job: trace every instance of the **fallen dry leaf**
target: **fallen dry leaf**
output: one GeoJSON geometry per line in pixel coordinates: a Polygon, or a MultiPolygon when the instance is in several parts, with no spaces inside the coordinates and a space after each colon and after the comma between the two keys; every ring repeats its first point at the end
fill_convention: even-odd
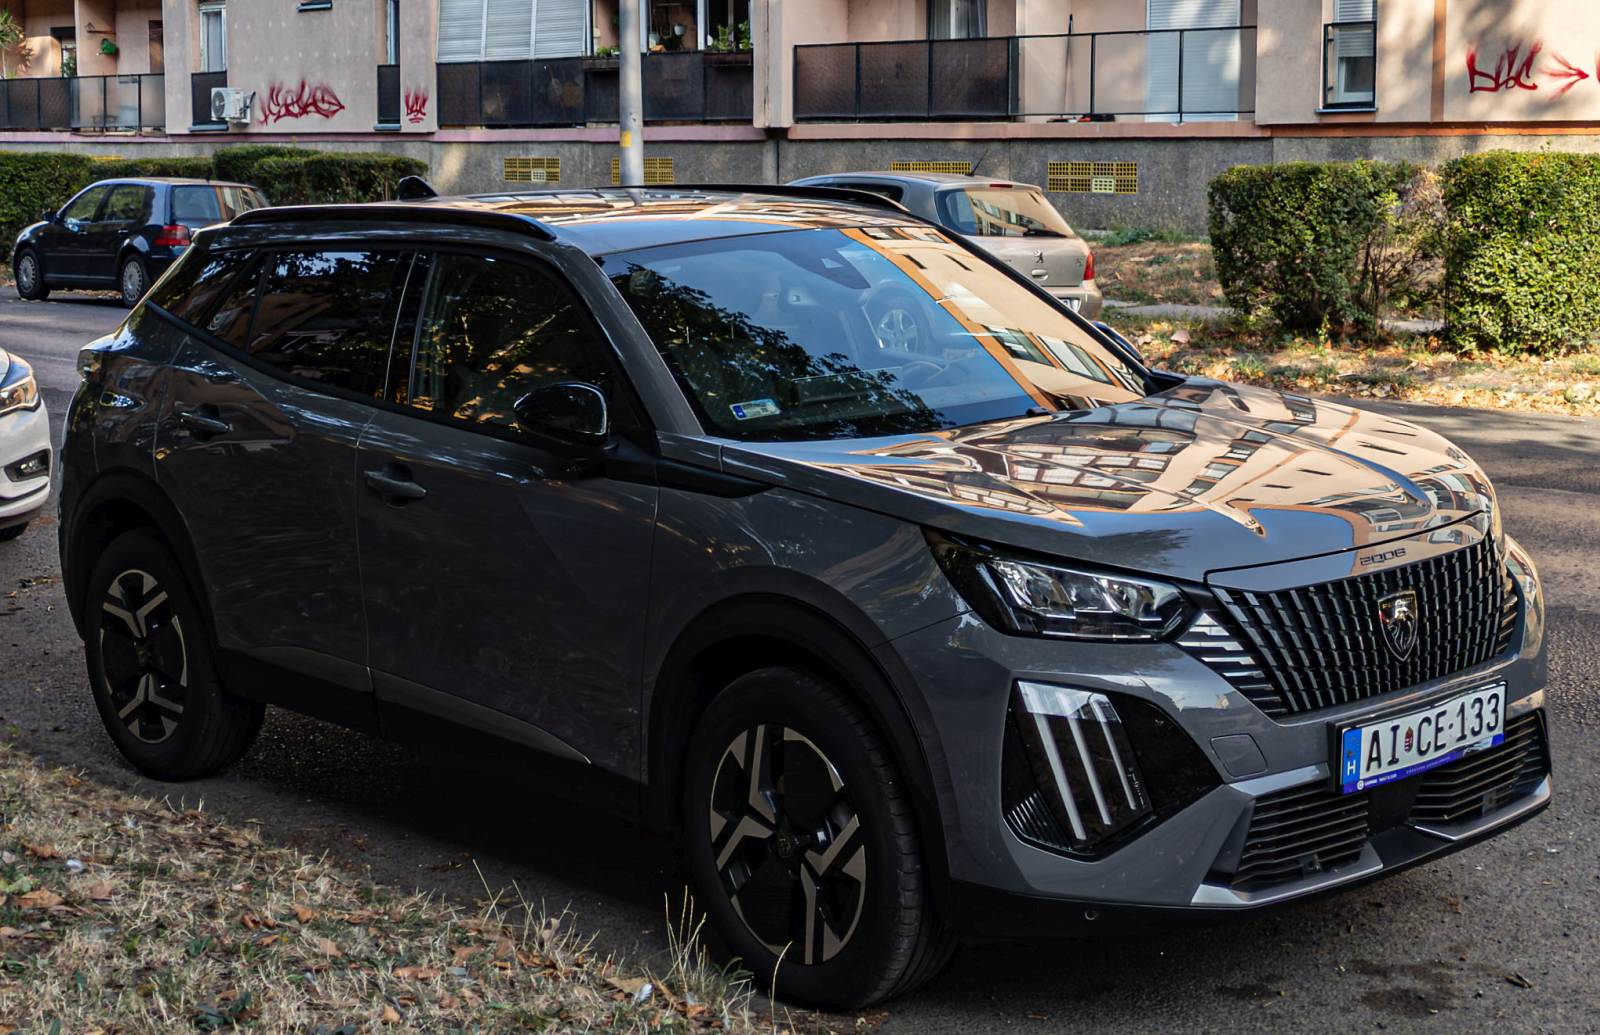
{"type": "Polygon", "coordinates": [[[337,944],[330,939],[324,937],[316,939],[316,943],[318,950],[327,956],[336,958],[342,957],[342,953],[337,944]]]}
{"type": "Polygon", "coordinates": [[[395,975],[404,980],[432,980],[440,976],[441,971],[436,968],[421,966],[403,966],[394,971],[395,975]]]}
{"type": "Polygon", "coordinates": [[[102,882],[91,886],[87,889],[86,894],[89,899],[93,901],[107,901],[111,899],[113,892],[113,888],[111,884],[106,882],[102,882]]]}
{"type": "Polygon", "coordinates": [[[397,1024],[401,1022],[402,1018],[399,1012],[391,1005],[385,1004],[382,1010],[381,1019],[383,1024],[397,1024]]]}
{"type": "Polygon", "coordinates": [[[44,845],[35,845],[24,842],[22,846],[27,854],[43,860],[55,859],[60,857],[60,852],[52,846],[44,845]]]}
{"type": "Polygon", "coordinates": [[[36,909],[49,909],[61,904],[63,897],[46,889],[39,889],[23,895],[17,899],[18,904],[23,910],[36,909]]]}
{"type": "Polygon", "coordinates": [[[293,911],[297,921],[303,924],[308,923],[317,917],[318,913],[314,910],[301,905],[294,905],[293,911]]]}

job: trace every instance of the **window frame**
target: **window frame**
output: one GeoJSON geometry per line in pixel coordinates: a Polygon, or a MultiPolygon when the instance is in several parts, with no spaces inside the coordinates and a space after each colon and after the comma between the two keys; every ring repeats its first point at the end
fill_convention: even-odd
{"type": "Polygon", "coordinates": [[[111,204],[118,191],[128,190],[142,193],[141,206],[138,213],[131,218],[115,220],[117,224],[132,225],[143,225],[148,223],[153,216],[156,208],[156,190],[149,184],[129,181],[114,184],[101,205],[95,223],[111,223],[111,204]]]}
{"type": "Polygon", "coordinates": [[[1380,10],[1379,0],[1373,0],[1371,19],[1340,19],[1336,2],[1329,21],[1324,23],[1321,62],[1322,68],[1321,97],[1318,113],[1377,112],[1380,10]],[[1342,77],[1337,64],[1338,58],[1331,52],[1335,51],[1333,30],[1342,26],[1349,27],[1370,25],[1372,46],[1372,88],[1369,95],[1363,99],[1344,99],[1342,77]]]}
{"type": "Polygon", "coordinates": [[[198,5],[198,34],[199,40],[198,71],[202,73],[213,72],[226,72],[228,68],[228,52],[226,3],[221,0],[207,0],[198,5]],[[220,55],[211,55],[207,41],[206,20],[214,15],[219,22],[220,55]],[[220,57],[220,65],[212,59],[220,57]]]}

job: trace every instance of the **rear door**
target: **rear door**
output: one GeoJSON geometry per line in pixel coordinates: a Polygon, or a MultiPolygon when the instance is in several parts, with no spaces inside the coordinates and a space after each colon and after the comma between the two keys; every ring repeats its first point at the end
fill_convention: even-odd
{"type": "Polygon", "coordinates": [[[173,382],[155,453],[159,478],[178,503],[197,552],[222,649],[301,670],[358,691],[367,689],[365,633],[357,558],[355,473],[356,443],[383,389],[396,308],[413,260],[411,252],[352,244],[213,253],[204,259],[228,285],[184,310],[192,329],[175,362],[173,382]]]}
{"type": "Polygon", "coordinates": [[[84,266],[84,276],[96,279],[113,280],[117,274],[117,262],[124,245],[150,221],[150,210],[154,192],[148,184],[115,184],[88,234],[89,241],[84,266]]]}
{"type": "Polygon", "coordinates": [[[391,397],[401,410],[379,412],[362,436],[358,462],[361,559],[374,685],[380,700],[435,714],[553,753],[636,773],[642,636],[657,493],[654,484],[612,478],[612,466],[582,473],[563,471],[563,462],[518,430],[513,409],[519,398],[540,385],[571,381],[593,384],[607,394],[614,428],[639,424],[609,347],[580,297],[553,268],[520,258],[460,252],[435,255],[423,295],[412,361],[397,368],[391,397]]]}

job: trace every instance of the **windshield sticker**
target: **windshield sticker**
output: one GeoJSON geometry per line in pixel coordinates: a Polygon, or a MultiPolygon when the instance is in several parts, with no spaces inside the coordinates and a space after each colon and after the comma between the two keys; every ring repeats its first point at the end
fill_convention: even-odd
{"type": "Polygon", "coordinates": [[[741,421],[778,415],[780,407],[770,398],[760,399],[731,404],[730,408],[735,418],[741,421]]]}

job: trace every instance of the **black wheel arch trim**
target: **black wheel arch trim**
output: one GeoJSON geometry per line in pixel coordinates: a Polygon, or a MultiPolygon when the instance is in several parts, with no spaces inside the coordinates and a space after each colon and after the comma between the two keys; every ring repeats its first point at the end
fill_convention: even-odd
{"type": "Polygon", "coordinates": [[[848,627],[839,615],[855,609],[846,603],[838,610],[777,593],[747,593],[718,600],[684,624],[646,685],[643,718],[646,769],[641,810],[646,825],[665,832],[675,831],[682,769],[696,718],[728,680],[713,678],[711,686],[700,681],[701,662],[720,646],[765,641],[790,651],[773,653],[768,660],[734,665],[736,675],[769,665],[793,664],[834,683],[867,711],[898,765],[917,819],[919,843],[930,872],[936,906],[945,908],[949,878],[944,825],[937,787],[948,782],[948,766],[938,748],[917,735],[916,728],[931,728],[913,711],[920,697],[905,690],[915,682],[891,649],[867,647],[864,637],[848,627]]]}

